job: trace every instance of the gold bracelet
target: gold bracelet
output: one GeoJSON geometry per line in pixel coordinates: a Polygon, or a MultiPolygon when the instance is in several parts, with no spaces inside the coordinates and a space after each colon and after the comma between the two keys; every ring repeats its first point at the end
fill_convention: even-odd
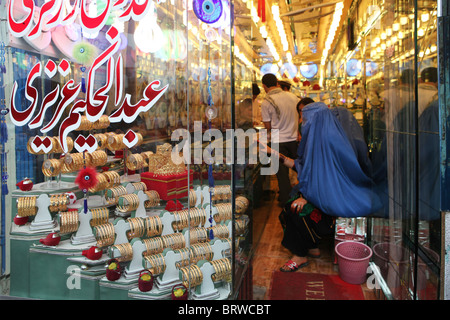
{"type": "Polygon", "coordinates": [[[146,230],[145,229],[145,224],[143,219],[139,217],[134,217],[136,218],[128,218],[127,221],[128,222],[130,227],[130,231],[127,232],[127,238],[130,240],[134,238],[139,238],[143,237],[146,230]]]}
{"type": "Polygon", "coordinates": [[[154,207],[159,205],[160,199],[158,192],[154,190],[143,191],[148,196],[148,200],[146,200],[144,204],[145,208],[149,208],[154,207]]]}
{"type": "Polygon", "coordinates": [[[171,234],[165,235],[161,237],[163,241],[163,244],[164,248],[179,249],[180,249],[186,246],[185,242],[185,238],[183,234],[181,233],[173,233],[171,234]]]}
{"type": "Polygon", "coordinates": [[[151,268],[148,268],[152,273],[154,276],[164,273],[166,266],[164,257],[161,252],[157,254],[144,256],[144,260],[145,259],[147,264],[150,264],[151,268]]]}
{"type": "Polygon", "coordinates": [[[107,171],[102,173],[102,175],[104,175],[107,181],[107,188],[111,188],[116,187],[120,185],[120,176],[118,172],[116,171],[107,171]]]}
{"type": "Polygon", "coordinates": [[[120,262],[131,261],[133,257],[133,252],[131,244],[127,242],[128,243],[123,243],[111,246],[110,251],[111,249],[111,257],[114,258],[113,255],[114,249],[117,249],[120,253],[120,257],[115,258],[120,262]]]}
{"type": "Polygon", "coordinates": [[[161,253],[164,251],[164,247],[163,242],[161,237],[153,237],[155,238],[143,239],[142,241],[144,244],[146,248],[146,252],[143,253],[143,256],[151,255],[161,253]]]}
{"type": "Polygon", "coordinates": [[[82,117],[81,115],[81,122],[79,126],[76,130],[79,131],[89,131],[93,129],[93,123],[89,121],[87,117],[83,115],[82,117]]]}
{"type": "Polygon", "coordinates": [[[46,160],[45,160],[42,166],[42,171],[44,175],[48,177],[52,177],[56,176],[61,173],[62,168],[62,164],[61,160],[55,159],[48,159],[46,160]]]}
{"type": "Polygon", "coordinates": [[[117,210],[121,212],[129,212],[133,211],[137,209],[139,205],[139,199],[137,195],[135,194],[127,194],[120,197],[119,200],[117,207],[117,210]]]}
{"type": "Polygon", "coordinates": [[[95,235],[97,242],[97,246],[100,247],[105,247],[113,244],[115,240],[115,231],[114,227],[112,223],[107,223],[105,224],[99,225],[94,227],[95,235]]]}
{"type": "Polygon", "coordinates": [[[34,215],[37,213],[36,200],[37,199],[34,195],[34,197],[22,197],[17,199],[17,215],[21,217],[25,217],[34,215]]]}
{"type": "Polygon", "coordinates": [[[108,223],[109,217],[109,209],[106,207],[99,207],[101,208],[96,208],[90,209],[92,216],[92,218],[90,222],[90,225],[93,227],[104,224],[108,223]]]}
{"type": "Polygon", "coordinates": [[[108,204],[116,205],[118,203],[119,197],[124,195],[127,194],[127,191],[125,187],[121,185],[119,185],[119,186],[111,188],[105,191],[105,200],[106,200],[108,204]]]}
{"type": "Polygon", "coordinates": [[[148,217],[144,218],[145,224],[146,224],[147,236],[149,237],[160,236],[163,230],[162,219],[158,216],[151,216],[153,217],[148,217]]]}
{"type": "Polygon", "coordinates": [[[195,287],[201,284],[203,280],[203,275],[200,269],[197,265],[190,265],[180,269],[181,275],[182,273],[182,278],[181,280],[184,286],[188,288],[191,287],[195,287]]]}
{"type": "Polygon", "coordinates": [[[78,230],[78,224],[79,220],[78,211],[74,210],[72,211],[60,212],[60,233],[63,234],[70,233],[74,232],[78,230]]]}
{"type": "Polygon", "coordinates": [[[145,163],[145,162],[141,154],[132,154],[128,156],[127,155],[126,165],[129,170],[138,170],[143,168],[145,163]]]}
{"type": "Polygon", "coordinates": [[[109,116],[105,115],[102,115],[98,120],[93,123],[93,129],[105,129],[109,127],[110,123],[109,116]]]}

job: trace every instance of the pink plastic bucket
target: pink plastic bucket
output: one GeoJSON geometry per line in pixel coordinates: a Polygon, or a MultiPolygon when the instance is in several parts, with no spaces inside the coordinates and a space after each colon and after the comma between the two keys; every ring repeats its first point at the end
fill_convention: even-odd
{"type": "Polygon", "coordinates": [[[338,243],[335,247],[335,251],[338,257],[339,275],[342,280],[351,284],[361,284],[365,282],[367,277],[367,270],[372,253],[371,248],[362,243],[354,241],[345,241],[338,243]]]}

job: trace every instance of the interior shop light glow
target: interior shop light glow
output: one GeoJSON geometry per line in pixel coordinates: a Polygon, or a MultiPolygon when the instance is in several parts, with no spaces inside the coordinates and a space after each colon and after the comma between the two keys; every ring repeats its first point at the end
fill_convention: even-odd
{"type": "Polygon", "coordinates": [[[330,49],[333,42],[336,31],[339,25],[343,9],[343,2],[340,2],[336,4],[336,5],[332,20],[326,41],[325,42],[325,46],[323,52],[322,51],[321,65],[325,65],[326,57],[327,59],[329,49],[330,49]]]}

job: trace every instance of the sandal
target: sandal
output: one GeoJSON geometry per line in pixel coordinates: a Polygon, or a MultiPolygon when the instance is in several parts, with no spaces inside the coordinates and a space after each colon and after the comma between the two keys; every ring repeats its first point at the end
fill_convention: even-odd
{"type": "Polygon", "coordinates": [[[301,268],[305,267],[309,265],[309,262],[307,261],[299,265],[295,262],[291,260],[287,261],[284,266],[280,268],[280,271],[285,272],[294,272],[301,268]],[[285,268],[286,266],[287,268],[287,269],[285,268]]]}

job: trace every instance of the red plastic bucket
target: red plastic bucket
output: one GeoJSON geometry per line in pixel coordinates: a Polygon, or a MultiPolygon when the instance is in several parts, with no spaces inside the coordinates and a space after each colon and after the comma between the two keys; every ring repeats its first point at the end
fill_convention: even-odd
{"type": "Polygon", "coordinates": [[[371,248],[361,242],[351,241],[346,241],[336,244],[335,251],[338,257],[339,273],[340,278],[344,281],[351,284],[361,284],[365,282],[367,278],[367,270],[372,253],[371,248]]]}

